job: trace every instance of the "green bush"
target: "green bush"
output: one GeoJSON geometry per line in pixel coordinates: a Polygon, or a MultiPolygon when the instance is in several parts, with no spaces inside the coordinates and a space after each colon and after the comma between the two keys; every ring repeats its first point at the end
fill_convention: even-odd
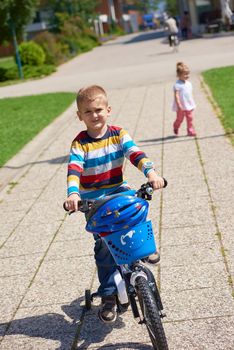
{"type": "Polygon", "coordinates": [[[87,37],[83,37],[85,38],[81,38],[77,40],[77,44],[79,49],[79,52],[85,52],[90,50],[95,46],[97,45],[94,45],[94,41],[91,38],[87,37]]]}
{"type": "Polygon", "coordinates": [[[14,80],[19,79],[19,75],[17,66],[13,66],[15,67],[8,68],[6,73],[5,76],[5,81],[8,80],[14,80]]]}
{"type": "Polygon", "coordinates": [[[45,63],[51,65],[58,65],[64,62],[69,54],[69,50],[67,45],[67,47],[62,47],[58,37],[52,33],[46,31],[39,34],[34,37],[34,41],[42,47],[45,53],[45,63]]]}
{"type": "Polygon", "coordinates": [[[61,14],[57,13],[56,15],[58,35],[57,36],[62,45],[65,45],[69,50],[67,58],[83,52],[91,50],[94,47],[100,44],[98,39],[94,32],[87,28],[84,23],[82,19],[78,16],[69,17],[67,14],[61,14]]]}
{"type": "Polygon", "coordinates": [[[7,68],[4,67],[0,67],[0,82],[7,80],[6,79],[6,78],[5,75],[6,77],[7,68]]]}
{"type": "Polygon", "coordinates": [[[38,66],[42,65],[45,61],[45,54],[41,46],[36,43],[32,41],[28,41],[30,42],[24,42],[19,45],[19,52],[21,59],[22,65],[38,66]]]}
{"type": "Polygon", "coordinates": [[[34,66],[27,65],[23,66],[23,71],[24,77],[25,79],[32,78],[40,77],[48,75],[56,71],[56,70],[55,66],[51,65],[47,65],[35,66],[34,66]]]}
{"type": "MultiPolygon", "coordinates": [[[[56,67],[52,65],[48,65],[34,66],[25,65],[21,68],[23,68],[23,74],[25,79],[34,78],[45,76],[46,76],[56,71],[56,67]]],[[[6,68],[0,67],[0,82],[1,82],[9,80],[15,80],[19,79],[18,69],[17,66],[13,66],[15,67],[6,68]]]]}
{"type": "Polygon", "coordinates": [[[13,66],[13,67],[6,68],[4,67],[0,67],[0,82],[3,82],[9,80],[13,80],[18,79],[18,71],[17,66],[13,66]]]}

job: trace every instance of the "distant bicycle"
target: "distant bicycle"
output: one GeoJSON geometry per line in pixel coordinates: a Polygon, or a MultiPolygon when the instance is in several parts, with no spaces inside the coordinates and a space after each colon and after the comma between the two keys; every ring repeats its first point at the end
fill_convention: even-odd
{"type": "Polygon", "coordinates": [[[174,52],[178,52],[179,43],[179,39],[177,34],[170,34],[168,40],[169,38],[169,44],[172,49],[174,52]]]}

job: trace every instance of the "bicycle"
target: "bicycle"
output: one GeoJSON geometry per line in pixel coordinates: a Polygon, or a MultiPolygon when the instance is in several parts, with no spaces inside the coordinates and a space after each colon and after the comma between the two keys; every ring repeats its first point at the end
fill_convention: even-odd
{"type": "Polygon", "coordinates": [[[178,52],[179,43],[179,39],[177,34],[170,34],[169,37],[169,44],[173,51],[174,52],[178,52]]]}
{"type": "MultiPolygon", "coordinates": [[[[85,213],[87,222],[86,230],[95,234],[99,234],[105,242],[113,257],[117,265],[117,269],[114,278],[117,289],[117,310],[118,314],[125,312],[130,304],[134,318],[139,319],[139,324],[146,326],[154,350],[168,350],[167,340],[161,320],[165,315],[159,291],[154,277],[152,272],[145,264],[147,257],[156,251],[156,245],[153,232],[152,224],[150,220],[146,220],[149,206],[148,201],[152,200],[153,189],[149,183],[141,185],[140,190],[131,190],[123,192],[97,200],[82,200],[78,202],[78,210],[85,213]],[[117,208],[119,203],[128,202],[128,211],[130,207],[130,202],[141,204],[143,209],[145,210],[143,222],[140,223],[126,229],[113,232],[111,224],[108,225],[108,217],[113,213],[107,212],[110,201],[114,202],[117,208]],[[92,223],[98,218],[100,219],[100,212],[107,213],[107,224],[109,232],[99,232],[92,223]]],[[[87,310],[91,309],[93,299],[99,296],[97,292],[93,293],[87,288],[85,291],[85,306],[87,310]]],[[[164,187],[167,187],[167,182],[164,178],[164,187]]],[[[119,205],[119,211],[121,211],[121,205],[119,205]]],[[[104,223],[106,218],[103,216],[104,223]]],[[[118,222],[121,223],[120,217],[118,222]]],[[[118,217],[117,211],[115,214],[118,217]]]]}

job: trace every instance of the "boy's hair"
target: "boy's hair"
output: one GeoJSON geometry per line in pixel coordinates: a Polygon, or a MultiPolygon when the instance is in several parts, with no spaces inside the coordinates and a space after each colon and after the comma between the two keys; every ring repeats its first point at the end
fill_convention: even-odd
{"type": "Polygon", "coordinates": [[[186,64],[182,62],[178,62],[176,65],[176,70],[177,76],[181,75],[183,72],[188,71],[189,73],[189,69],[187,65],[186,64]]]}
{"type": "Polygon", "coordinates": [[[92,101],[98,96],[102,96],[106,101],[107,104],[107,96],[106,92],[101,86],[95,85],[90,85],[92,86],[84,87],[82,88],[78,91],[76,100],[78,109],[79,110],[81,105],[84,103],[92,101]]]}

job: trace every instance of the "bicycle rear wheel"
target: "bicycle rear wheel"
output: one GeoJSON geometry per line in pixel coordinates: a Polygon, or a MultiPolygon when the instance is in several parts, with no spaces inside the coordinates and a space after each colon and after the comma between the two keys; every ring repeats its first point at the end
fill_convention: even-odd
{"type": "Polygon", "coordinates": [[[141,276],[136,279],[136,290],[143,318],[143,323],[145,323],[152,343],[154,350],[168,350],[168,346],[166,338],[158,308],[153,294],[147,280],[141,276]]]}

